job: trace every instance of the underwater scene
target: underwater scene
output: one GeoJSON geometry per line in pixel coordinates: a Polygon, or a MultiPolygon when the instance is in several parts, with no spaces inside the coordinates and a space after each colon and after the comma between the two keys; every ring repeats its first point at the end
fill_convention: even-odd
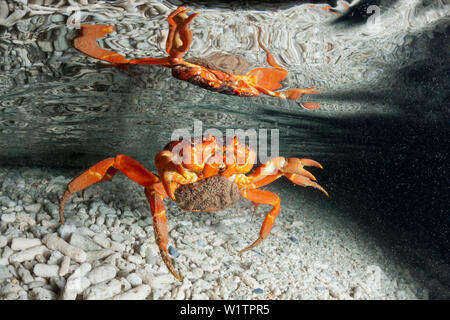
{"type": "Polygon", "coordinates": [[[0,300],[425,300],[450,298],[450,169],[449,160],[450,124],[450,0],[177,1],[135,0],[0,0],[0,300]]]}

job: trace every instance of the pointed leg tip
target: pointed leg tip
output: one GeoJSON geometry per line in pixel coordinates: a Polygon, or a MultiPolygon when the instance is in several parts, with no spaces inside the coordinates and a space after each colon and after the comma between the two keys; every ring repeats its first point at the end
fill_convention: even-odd
{"type": "Polygon", "coordinates": [[[114,31],[115,29],[115,27],[111,25],[107,25],[109,26],[105,26],[103,29],[104,32],[106,33],[110,33],[114,31]]]}
{"type": "Polygon", "coordinates": [[[183,278],[181,278],[178,274],[174,273],[176,274],[172,274],[176,277],[175,278],[182,282],[184,281],[183,278]]]}

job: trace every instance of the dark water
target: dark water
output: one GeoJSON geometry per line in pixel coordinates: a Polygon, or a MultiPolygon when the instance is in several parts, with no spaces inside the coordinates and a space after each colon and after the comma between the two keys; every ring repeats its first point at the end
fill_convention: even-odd
{"type": "MultiPolygon", "coordinates": [[[[221,51],[244,55],[253,65],[266,66],[263,52],[254,43],[255,29],[243,26],[241,18],[251,16],[265,29],[265,41],[276,58],[290,73],[285,85],[309,87],[315,85],[326,89],[321,95],[305,96],[302,101],[321,103],[321,110],[305,110],[298,101],[286,101],[270,97],[244,98],[217,94],[172,78],[169,70],[156,66],[137,66],[128,72],[100,66],[74,49],[71,42],[77,31],[67,27],[69,13],[26,15],[14,25],[0,27],[0,166],[86,167],[104,158],[123,153],[133,157],[150,169],[154,169],[153,158],[169,140],[174,129],[193,127],[194,120],[201,121],[204,129],[279,129],[280,154],[287,157],[305,157],[320,161],[326,167],[320,174],[320,182],[330,193],[329,210],[340,212],[342,218],[358,222],[378,239],[395,257],[424,270],[430,277],[450,286],[449,149],[450,128],[449,77],[449,8],[445,1],[393,1],[388,5],[376,0],[384,15],[381,31],[375,32],[367,24],[371,15],[361,14],[372,2],[363,0],[352,12],[336,17],[321,10],[287,3],[285,11],[265,11],[255,7],[235,8],[219,7],[203,11],[193,26],[195,40],[191,50],[192,56],[204,56],[221,51]],[[47,42],[53,45],[46,50],[47,42]]],[[[107,11],[83,10],[92,14],[83,16],[86,22],[118,25],[117,41],[101,42],[130,55],[163,56],[166,11],[176,7],[166,2],[159,5],[168,9],[160,12],[150,5],[135,15],[111,2],[104,5],[107,11]]],[[[202,3],[189,4],[197,11],[201,11],[202,3]]],[[[316,195],[305,195],[316,201],[316,195]]]]}

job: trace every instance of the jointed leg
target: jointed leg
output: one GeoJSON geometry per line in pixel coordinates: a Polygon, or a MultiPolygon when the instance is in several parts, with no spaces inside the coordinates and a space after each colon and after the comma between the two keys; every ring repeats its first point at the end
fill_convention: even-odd
{"type": "Polygon", "coordinates": [[[168,240],[167,220],[166,218],[164,205],[163,201],[164,197],[160,192],[151,187],[145,187],[145,194],[150,204],[153,220],[154,233],[156,242],[158,244],[161,256],[165,264],[169,270],[177,279],[182,280],[175,270],[172,264],[167,250],[168,240]]]}
{"type": "Polygon", "coordinates": [[[279,197],[275,194],[271,192],[257,189],[248,189],[242,191],[243,197],[251,201],[255,204],[265,204],[273,206],[272,210],[267,214],[260,230],[260,234],[258,239],[251,245],[244,249],[239,251],[240,254],[251,249],[258,245],[263,239],[267,237],[270,232],[272,228],[276,218],[280,210],[280,201],[279,197]]]}
{"type": "Polygon", "coordinates": [[[188,9],[186,9],[183,5],[171,13],[168,18],[169,26],[169,33],[168,38],[166,44],[166,51],[171,58],[182,58],[184,54],[188,51],[193,39],[192,32],[189,28],[189,25],[193,20],[199,13],[195,13],[187,16],[188,9]]]}
{"type": "MultiPolygon", "coordinates": [[[[316,87],[308,88],[295,88],[277,92],[272,90],[269,90],[265,87],[259,85],[259,84],[252,87],[254,87],[261,92],[267,95],[268,95],[283,99],[295,100],[300,98],[305,94],[315,94],[320,93],[324,90],[322,89],[317,89],[316,87]]],[[[304,104],[304,107],[308,109],[318,109],[317,104],[313,105],[309,104],[304,104]]]]}
{"type": "Polygon", "coordinates": [[[65,204],[71,194],[81,191],[94,184],[112,179],[117,172],[120,171],[126,175],[132,180],[145,187],[150,186],[159,182],[159,178],[145,168],[135,160],[125,155],[119,155],[114,158],[109,158],[101,161],[90,168],[74,179],[69,183],[60,203],[60,219],[64,225],[63,212],[65,204]]]}
{"type": "MultiPolygon", "coordinates": [[[[316,87],[308,88],[298,88],[290,89],[279,92],[273,91],[282,88],[281,82],[288,76],[288,72],[277,63],[271,53],[265,48],[260,39],[262,28],[258,27],[259,32],[258,35],[258,42],[261,48],[266,52],[267,58],[267,63],[275,69],[263,68],[257,68],[250,71],[246,74],[247,81],[255,88],[261,92],[268,95],[284,99],[295,100],[301,98],[305,94],[312,94],[321,93],[323,89],[317,89],[316,87]]],[[[304,106],[307,108],[312,105],[307,105],[304,106]]],[[[313,108],[317,110],[317,105],[313,108]]]]}
{"type": "Polygon", "coordinates": [[[320,185],[315,182],[316,178],[308,171],[303,166],[313,166],[322,168],[321,164],[311,159],[302,159],[278,157],[273,159],[272,159],[254,170],[252,173],[247,176],[248,180],[248,187],[253,188],[259,188],[272,182],[283,175],[296,184],[303,186],[310,186],[320,190],[328,196],[328,194],[320,185]]]}
{"type": "Polygon", "coordinates": [[[133,59],[129,60],[125,57],[118,53],[102,48],[97,44],[96,40],[105,36],[115,30],[115,26],[95,25],[88,25],[82,24],[79,36],[74,39],[74,45],[76,49],[94,58],[111,63],[114,67],[124,68],[125,65],[130,64],[154,65],[171,66],[167,58],[151,58],[133,59]]]}
{"type": "Polygon", "coordinates": [[[110,62],[114,64],[126,64],[130,61],[123,56],[115,52],[101,48],[97,43],[96,40],[105,36],[115,30],[115,26],[105,25],[91,25],[83,24],[78,37],[74,39],[74,44],[75,48],[84,53],[94,58],[105,61],[110,62]]]}
{"type": "MultiPolygon", "coordinates": [[[[177,16],[183,11],[184,12],[188,11],[184,5],[180,6],[175,10],[168,16],[169,30],[168,39],[167,37],[166,46],[166,53],[170,55],[170,52],[172,48],[174,39],[175,37],[175,32],[178,26],[177,22],[173,19],[177,16]]],[[[183,15],[184,14],[180,15],[183,16],[183,15]]]]}

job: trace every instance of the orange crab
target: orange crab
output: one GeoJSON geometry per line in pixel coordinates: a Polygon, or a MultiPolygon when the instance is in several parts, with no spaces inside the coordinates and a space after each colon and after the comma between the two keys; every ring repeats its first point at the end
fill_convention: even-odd
{"type": "Polygon", "coordinates": [[[260,230],[259,237],[250,245],[239,252],[242,253],[253,248],[269,235],[280,209],[280,199],[275,193],[258,189],[284,176],[297,185],[314,187],[329,195],[316,181],[315,177],[303,167],[306,166],[322,167],[317,161],[306,159],[276,157],[259,166],[252,173],[245,175],[252,169],[256,159],[256,152],[245,144],[240,143],[237,137],[225,139],[210,135],[206,137],[200,137],[189,140],[179,140],[170,142],[154,157],[158,175],[152,173],[129,156],[119,155],[101,161],[84,172],[69,183],[60,203],[60,221],[64,223],[63,216],[64,206],[70,195],[97,183],[111,180],[119,170],[132,180],[144,187],[144,192],[149,202],[153,219],[154,234],[163,260],[169,270],[177,279],[181,279],[173,267],[167,250],[168,234],[165,209],[163,200],[168,197],[177,202],[178,206],[185,211],[197,212],[220,211],[235,204],[241,196],[253,202],[256,210],[259,204],[271,205],[273,207],[266,216],[260,230]]]}
{"type": "MultiPolygon", "coordinates": [[[[128,59],[120,54],[99,47],[96,40],[114,31],[116,27],[108,25],[81,25],[80,35],[74,39],[74,45],[76,49],[94,58],[111,63],[114,67],[125,68],[129,65],[137,64],[144,65],[160,65],[172,69],[172,75],[180,80],[184,80],[209,90],[225,94],[242,96],[255,97],[262,93],[284,99],[299,99],[304,94],[315,94],[323,91],[315,87],[309,88],[295,88],[277,92],[282,86],[281,83],[289,73],[277,63],[271,53],[262,45],[260,37],[261,31],[259,26],[258,43],[267,55],[267,62],[273,68],[256,68],[243,75],[237,75],[208,68],[199,64],[187,62],[182,58],[189,49],[193,38],[189,25],[199,13],[187,14],[189,10],[184,6],[180,6],[168,16],[169,32],[166,44],[166,51],[169,56],[164,58],[152,58],[128,59]]],[[[318,104],[306,103],[305,108],[318,109],[318,104]]]]}

